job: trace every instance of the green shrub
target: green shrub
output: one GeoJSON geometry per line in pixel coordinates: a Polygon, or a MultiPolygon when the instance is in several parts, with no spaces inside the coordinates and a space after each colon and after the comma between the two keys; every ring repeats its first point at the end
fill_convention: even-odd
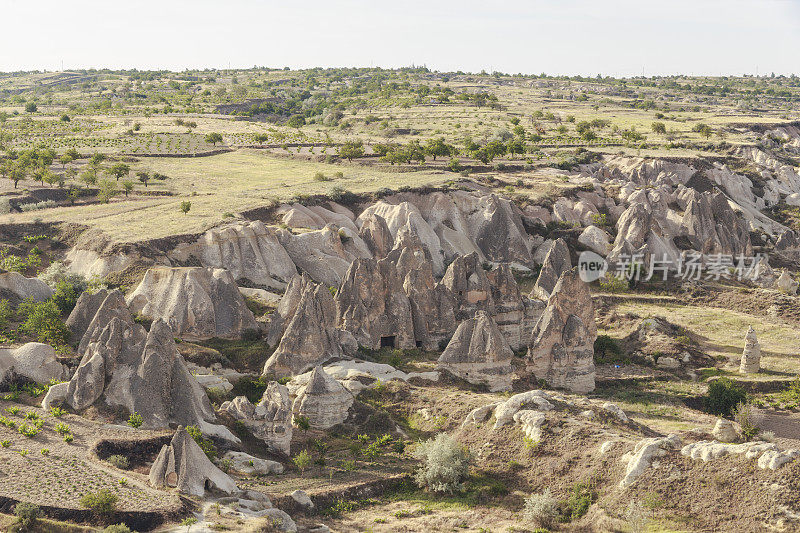
{"type": "Polygon", "coordinates": [[[217,455],[217,451],[212,441],[204,436],[201,430],[196,426],[187,426],[186,431],[200,447],[210,460],[213,460],[217,455]]]}
{"type": "Polygon", "coordinates": [[[126,470],[130,467],[127,457],[120,455],[111,455],[105,460],[110,464],[115,467],[122,470],[126,470]]]}
{"type": "Polygon", "coordinates": [[[129,417],[127,424],[131,427],[136,428],[140,428],[143,423],[143,417],[139,414],[137,412],[133,412],[129,417]]]}
{"type": "Polygon", "coordinates": [[[12,315],[12,311],[10,303],[7,299],[0,299],[0,330],[5,329],[12,315]]]}
{"type": "Polygon", "coordinates": [[[713,381],[709,384],[708,391],[705,401],[706,410],[710,413],[719,416],[731,416],[735,408],[741,403],[747,403],[747,395],[737,384],[727,377],[722,377],[713,381]]]}
{"type": "Polygon", "coordinates": [[[72,311],[81,293],[80,287],[77,287],[65,280],[58,283],[54,292],[52,299],[62,314],[67,315],[72,311]]]}
{"type": "Polygon", "coordinates": [[[14,509],[14,514],[16,517],[16,521],[22,530],[30,530],[32,531],[38,520],[40,512],[40,508],[34,504],[26,502],[19,502],[14,509]]]}
{"type": "Polygon", "coordinates": [[[133,533],[125,524],[121,523],[120,524],[112,525],[108,526],[101,531],[101,533],[133,533]]]}
{"type": "Polygon", "coordinates": [[[61,317],[61,312],[56,302],[51,299],[44,302],[34,302],[27,298],[19,305],[18,312],[25,319],[19,329],[28,334],[37,338],[40,342],[57,346],[64,346],[69,342],[70,332],[61,317]]]}
{"type": "Polygon", "coordinates": [[[80,504],[94,513],[100,516],[111,516],[116,512],[118,497],[115,493],[107,489],[103,489],[96,492],[83,495],[80,500],[80,504]]]}
{"type": "Polygon", "coordinates": [[[570,520],[575,520],[585,515],[597,496],[592,484],[586,483],[577,483],[572,488],[570,496],[566,502],[566,507],[570,514],[569,515],[570,520]]]}
{"type": "Polygon", "coordinates": [[[535,525],[549,529],[557,522],[560,516],[558,500],[552,495],[549,488],[540,494],[533,494],[525,500],[525,506],[523,512],[523,516],[526,522],[535,525]]]}
{"type": "Polygon", "coordinates": [[[436,437],[418,445],[414,453],[415,457],[423,461],[415,475],[415,480],[420,486],[436,492],[446,492],[451,493],[462,490],[464,486],[464,480],[468,477],[471,460],[471,456],[468,450],[454,439],[445,433],[440,433],[436,437]]]}
{"type": "Polygon", "coordinates": [[[598,335],[594,343],[594,358],[597,363],[608,363],[623,362],[622,350],[616,340],[607,335],[598,335]]]}
{"type": "Polygon", "coordinates": [[[758,434],[760,430],[755,424],[751,406],[749,404],[742,402],[737,405],[734,411],[734,420],[740,425],[742,433],[746,440],[751,440],[758,434]]]}
{"type": "Polygon", "coordinates": [[[313,460],[307,450],[303,450],[296,455],[291,459],[302,475],[307,467],[310,466],[313,460]]]}

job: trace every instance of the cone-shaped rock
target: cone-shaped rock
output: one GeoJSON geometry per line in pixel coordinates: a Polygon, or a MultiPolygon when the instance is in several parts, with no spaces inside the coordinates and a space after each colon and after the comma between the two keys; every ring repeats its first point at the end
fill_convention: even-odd
{"type": "Polygon", "coordinates": [[[204,496],[207,487],[230,495],[237,490],[236,483],[210,461],[203,451],[183,427],[179,426],[170,443],[163,446],[149,472],[149,483],[155,487],[176,487],[180,492],[194,496],[204,496]]]}
{"type": "Polygon", "coordinates": [[[299,391],[293,405],[293,411],[295,415],[308,417],[311,427],[319,429],[328,429],[342,422],[347,418],[349,410],[353,403],[353,395],[335,379],[324,371],[321,366],[316,366],[312,372],[307,385],[299,391]]]}
{"type": "Polygon", "coordinates": [[[761,349],[755,332],[752,327],[749,327],[745,337],[745,345],[741,359],[740,366],[740,373],[756,373],[760,371],[761,349]]]}
{"type": "Polygon", "coordinates": [[[513,353],[508,343],[495,322],[485,311],[478,311],[475,317],[464,321],[459,325],[453,337],[438,360],[439,367],[473,384],[486,384],[491,391],[510,390],[513,377],[511,363],[513,353]]]}
{"type": "Polygon", "coordinates": [[[538,277],[531,294],[532,298],[548,299],[561,275],[572,267],[568,247],[562,238],[558,238],[554,242],[546,256],[538,277]]]}
{"type": "Polygon", "coordinates": [[[544,310],[534,329],[528,351],[528,369],[539,379],[545,379],[551,386],[581,393],[589,392],[595,388],[595,368],[593,358],[593,346],[596,336],[596,327],[594,319],[594,308],[588,286],[579,277],[577,268],[573,268],[562,274],[555,286],[544,310]]]}

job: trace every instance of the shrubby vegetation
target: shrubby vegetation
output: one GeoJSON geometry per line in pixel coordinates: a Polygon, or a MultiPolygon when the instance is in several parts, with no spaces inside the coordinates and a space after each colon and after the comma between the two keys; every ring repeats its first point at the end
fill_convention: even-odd
{"type": "Polygon", "coordinates": [[[462,445],[446,433],[440,433],[435,437],[419,444],[414,452],[414,456],[423,461],[416,473],[415,480],[420,486],[435,492],[446,492],[451,493],[463,490],[464,482],[469,474],[472,458],[470,452],[462,445]]]}

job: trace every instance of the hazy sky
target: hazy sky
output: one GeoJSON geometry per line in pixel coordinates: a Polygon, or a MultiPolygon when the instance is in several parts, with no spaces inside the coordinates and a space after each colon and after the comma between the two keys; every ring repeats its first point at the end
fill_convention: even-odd
{"type": "Polygon", "coordinates": [[[685,73],[689,74],[800,73],[800,0],[579,0],[529,1],[343,0],[263,1],[249,0],[0,0],[0,71],[94,67],[182,70],[186,68],[225,67],[398,66],[425,65],[434,70],[499,71],[515,73],[642,75],[685,73]]]}

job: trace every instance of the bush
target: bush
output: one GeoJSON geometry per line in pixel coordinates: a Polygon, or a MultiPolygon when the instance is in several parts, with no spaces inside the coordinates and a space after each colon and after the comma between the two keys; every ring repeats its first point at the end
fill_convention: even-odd
{"type": "Polygon", "coordinates": [[[57,285],[53,295],[51,298],[62,314],[67,315],[72,311],[82,291],[74,285],[66,281],[60,281],[57,285]]]}
{"type": "Polygon", "coordinates": [[[49,300],[38,303],[26,298],[19,306],[18,313],[24,318],[24,322],[20,325],[20,330],[32,336],[36,337],[38,341],[55,346],[64,346],[69,341],[70,331],[61,318],[61,312],[55,301],[49,300]]]}
{"type": "Polygon", "coordinates": [[[420,486],[436,492],[447,492],[452,493],[463,489],[465,479],[468,475],[471,460],[471,456],[468,450],[454,439],[445,433],[440,433],[436,437],[418,445],[414,455],[423,461],[415,476],[415,480],[420,486]]]}
{"type": "Polygon", "coordinates": [[[127,457],[120,455],[111,455],[105,460],[110,464],[115,467],[122,470],[126,470],[130,467],[127,457]]]}
{"type": "Polygon", "coordinates": [[[40,512],[40,508],[35,504],[24,502],[20,502],[15,506],[14,511],[17,523],[22,530],[33,530],[33,528],[36,524],[38,520],[40,512]]]}
{"type": "Polygon", "coordinates": [[[132,533],[131,529],[129,529],[125,524],[122,523],[114,525],[111,525],[103,529],[100,533],[132,533]]]}
{"type": "Polygon", "coordinates": [[[217,450],[212,441],[204,436],[201,430],[196,426],[187,426],[186,429],[187,433],[193,438],[210,460],[214,460],[217,455],[217,450]]]}
{"type": "Polygon", "coordinates": [[[534,494],[525,500],[525,506],[523,512],[523,516],[526,522],[545,528],[550,528],[560,517],[558,500],[552,496],[550,489],[546,489],[542,494],[534,494]]]}
{"type": "Polygon", "coordinates": [[[112,516],[116,511],[118,496],[114,493],[107,489],[103,489],[96,492],[83,495],[80,500],[80,504],[94,513],[100,516],[112,516]]]}
{"type": "Polygon", "coordinates": [[[139,414],[137,412],[133,412],[129,417],[127,424],[131,427],[136,428],[140,428],[143,423],[143,417],[139,414]]]}
{"type": "Polygon", "coordinates": [[[726,377],[722,377],[715,380],[709,384],[708,391],[705,401],[706,410],[710,413],[719,416],[731,416],[735,408],[741,403],[747,403],[747,394],[734,382],[726,377]]]}
{"type": "Polygon", "coordinates": [[[594,358],[597,363],[606,363],[621,362],[623,358],[621,357],[622,351],[616,340],[607,335],[598,335],[594,343],[594,358]]]}
{"type": "Polygon", "coordinates": [[[750,440],[758,434],[760,430],[754,423],[752,410],[749,404],[742,402],[737,405],[734,412],[734,419],[741,426],[742,433],[746,440],[750,440]]]}
{"type": "Polygon", "coordinates": [[[302,474],[308,466],[310,466],[312,462],[312,459],[310,455],[306,450],[302,450],[302,451],[294,456],[292,460],[295,465],[302,474]]]}

